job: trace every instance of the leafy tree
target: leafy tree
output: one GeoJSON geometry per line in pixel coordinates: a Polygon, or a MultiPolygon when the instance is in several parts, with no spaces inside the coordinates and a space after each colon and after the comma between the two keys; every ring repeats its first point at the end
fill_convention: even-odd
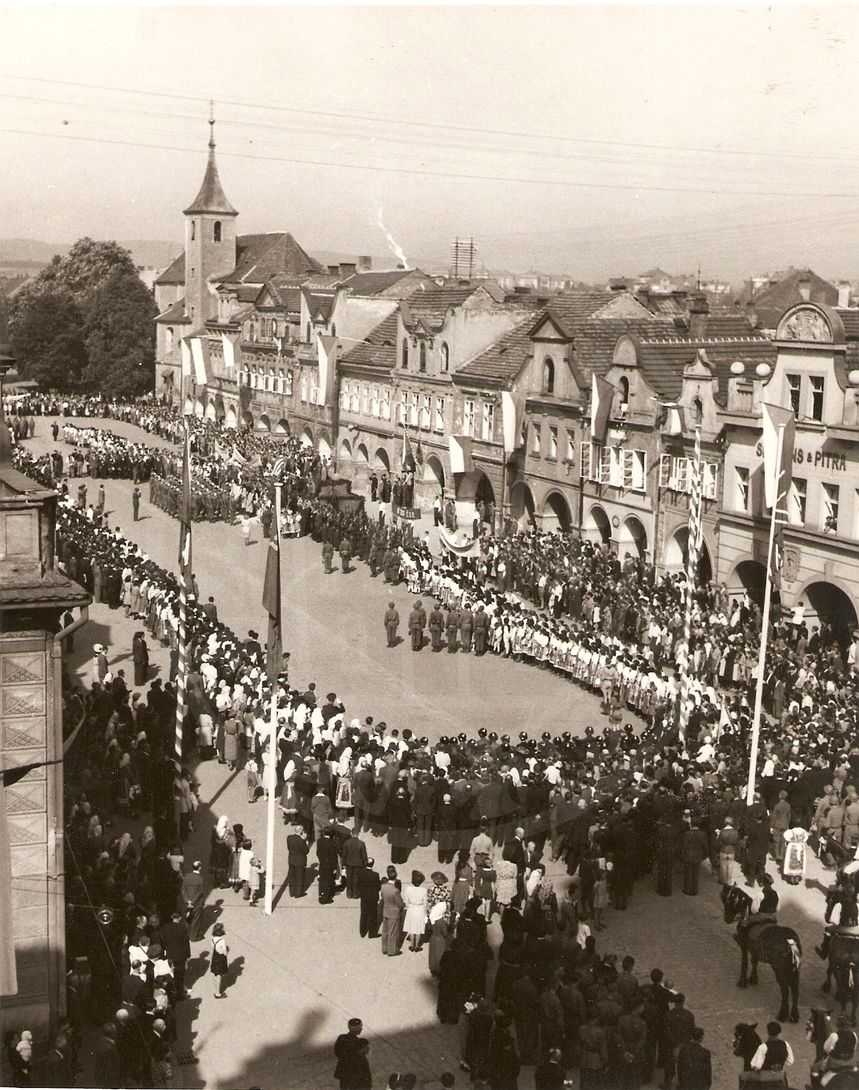
{"type": "Polygon", "coordinates": [[[115,242],[101,242],[84,237],[76,242],[65,257],[57,256],[15,296],[9,322],[12,345],[26,375],[45,385],[67,388],[75,385],[111,396],[125,396],[151,389],[154,380],[155,310],[153,296],[139,280],[130,253],[115,242]]]}
{"type": "Polygon", "coordinates": [[[77,385],[86,359],[86,349],[83,336],[83,318],[80,309],[70,293],[59,287],[44,287],[37,291],[25,287],[15,299],[9,321],[9,328],[12,350],[17,359],[19,373],[43,385],[67,389],[77,385]]]}
{"type": "Polygon", "coordinates": [[[116,267],[88,298],[85,319],[85,339],[87,354],[87,364],[83,374],[84,386],[97,391],[105,391],[117,396],[132,396],[152,389],[154,382],[155,343],[153,320],[157,312],[153,296],[141,281],[135,272],[116,267]]]}

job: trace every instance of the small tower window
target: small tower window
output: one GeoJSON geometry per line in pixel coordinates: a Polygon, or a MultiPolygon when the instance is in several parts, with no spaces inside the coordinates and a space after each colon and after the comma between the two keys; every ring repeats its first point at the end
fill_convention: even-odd
{"type": "Polygon", "coordinates": [[[306,343],[310,344],[312,340],[311,324],[309,321],[306,326],[306,343]]]}
{"type": "Polygon", "coordinates": [[[553,394],[555,385],[555,369],[553,360],[547,356],[544,361],[543,370],[543,393],[548,394],[553,394]]]}
{"type": "Polygon", "coordinates": [[[409,353],[408,340],[404,339],[402,343],[402,355],[401,364],[403,368],[407,368],[409,360],[409,353]]]}
{"type": "Polygon", "coordinates": [[[446,342],[442,342],[441,349],[441,368],[442,372],[449,372],[449,348],[446,342]]]}
{"type": "Polygon", "coordinates": [[[622,377],[619,384],[620,402],[619,415],[623,418],[628,414],[630,382],[626,377],[622,377]]]}
{"type": "Polygon", "coordinates": [[[421,341],[419,353],[419,369],[422,373],[426,371],[427,363],[427,354],[425,341],[421,341]]]}
{"type": "Polygon", "coordinates": [[[191,241],[194,241],[196,236],[196,222],[192,220],[191,223],[191,241]]]}
{"type": "Polygon", "coordinates": [[[216,221],[213,226],[213,239],[216,243],[221,241],[222,235],[222,225],[220,221],[216,221]]]}
{"type": "Polygon", "coordinates": [[[700,398],[696,397],[693,401],[693,422],[696,426],[701,424],[703,420],[703,405],[700,398]]]}

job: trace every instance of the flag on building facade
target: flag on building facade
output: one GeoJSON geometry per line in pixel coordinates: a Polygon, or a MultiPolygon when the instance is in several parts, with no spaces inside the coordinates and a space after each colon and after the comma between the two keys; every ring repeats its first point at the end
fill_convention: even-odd
{"type": "Polygon", "coordinates": [[[192,368],[191,365],[191,352],[187,340],[183,339],[180,342],[181,366],[181,375],[185,378],[190,377],[192,368]]]}
{"type": "Polygon", "coordinates": [[[179,502],[179,513],[180,533],[178,562],[183,586],[189,585],[192,573],[192,531],[191,527],[192,517],[190,457],[190,429],[186,428],[183,447],[182,484],[179,502]]]}
{"type": "Polygon", "coordinates": [[[522,445],[522,421],[524,406],[524,401],[508,391],[501,391],[502,422],[504,451],[509,455],[522,445]]]}
{"type": "Polygon", "coordinates": [[[593,372],[592,377],[591,410],[591,440],[595,442],[604,443],[606,439],[615,390],[611,384],[593,372]]]}
{"type": "Polygon", "coordinates": [[[779,515],[786,517],[787,511],[787,498],[792,480],[792,471],[795,435],[795,415],[791,409],[764,403],[762,407],[763,411],[763,451],[766,506],[771,509],[775,506],[779,515]],[[782,431],[781,450],[779,456],[779,435],[782,431]]]}
{"type": "Polygon", "coordinates": [[[408,436],[404,429],[402,457],[401,467],[404,473],[414,473],[416,470],[416,463],[415,459],[408,436]]]}
{"type": "Polygon", "coordinates": [[[272,522],[272,528],[267,557],[262,599],[262,605],[268,615],[267,654],[267,672],[272,685],[281,671],[282,665],[281,583],[280,570],[280,547],[279,504],[276,504],[275,517],[272,522]]]}
{"type": "Polygon", "coordinates": [[[205,363],[202,339],[198,336],[191,339],[191,353],[194,371],[195,382],[199,385],[206,385],[208,380],[205,363]]]}
{"type": "Polygon", "coordinates": [[[449,435],[449,454],[451,471],[453,474],[460,473],[470,473],[473,469],[472,446],[472,438],[468,436],[459,436],[449,435]]]}

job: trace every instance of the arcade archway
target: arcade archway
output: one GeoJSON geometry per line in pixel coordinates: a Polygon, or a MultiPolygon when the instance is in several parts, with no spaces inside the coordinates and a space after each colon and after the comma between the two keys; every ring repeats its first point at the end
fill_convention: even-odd
{"type": "Polygon", "coordinates": [[[216,418],[216,409],[213,402],[209,401],[205,407],[204,416],[207,421],[215,422],[216,418]]]}
{"type": "Polygon", "coordinates": [[[332,455],[332,449],[328,439],[324,434],[319,436],[317,447],[319,455],[326,460],[330,460],[332,455]]]}
{"type": "Polygon", "coordinates": [[[748,559],[742,561],[737,564],[727,583],[728,593],[739,594],[748,594],[750,600],[759,606],[763,605],[766,577],[766,569],[764,564],[756,560],[748,559]]]}
{"type": "Polygon", "coordinates": [[[559,531],[565,533],[569,532],[572,526],[572,517],[570,507],[562,493],[555,491],[547,495],[544,502],[541,521],[542,529],[549,532],[559,531]]]}
{"type": "Polygon", "coordinates": [[[647,532],[641,520],[635,516],[629,516],[621,525],[618,535],[618,555],[622,560],[628,554],[637,559],[644,561],[647,555],[647,532]]]}
{"type": "Polygon", "coordinates": [[[261,414],[257,422],[256,429],[259,432],[271,432],[271,421],[267,414],[261,414]]]}
{"type": "Polygon", "coordinates": [[[375,452],[373,460],[373,465],[375,469],[384,471],[386,473],[390,473],[390,460],[387,452],[384,448],[380,447],[375,452]]]}
{"type": "Polygon", "coordinates": [[[215,405],[215,418],[217,421],[224,422],[226,414],[223,397],[219,395],[215,398],[214,407],[215,405]]]}
{"type": "Polygon", "coordinates": [[[247,428],[252,429],[254,425],[254,418],[252,414],[248,411],[244,411],[242,414],[242,421],[243,425],[247,428]]]}
{"type": "MultiPolygon", "coordinates": [[[[667,572],[686,571],[688,556],[689,531],[687,526],[682,526],[673,535],[666,548],[664,565],[667,572]]],[[[697,582],[700,586],[712,580],[712,562],[706,542],[702,541],[698,555],[697,576],[697,582]]]]}
{"type": "Polygon", "coordinates": [[[237,415],[235,406],[231,404],[227,409],[225,419],[225,427],[234,430],[237,428],[237,415]]]}
{"type": "Polygon", "coordinates": [[[532,528],[536,525],[534,497],[528,485],[523,481],[518,481],[510,488],[510,516],[515,522],[518,529],[523,530],[532,528]]]}
{"type": "Polygon", "coordinates": [[[314,447],[314,440],[312,432],[309,427],[305,427],[302,432],[300,438],[301,445],[304,447],[314,447]]]}
{"type": "Polygon", "coordinates": [[[339,446],[338,458],[341,462],[346,461],[352,461],[352,452],[348,440],[342,439],[339,446]]]}
{"type": "Polygon", "coordinates": [[[205,407],[203,403],[199,398],[194,401],[193,411],[195,416],[203,418],[205,413],[205,407]]]}
{"type": "Polygon", "coordinates": [[[184,415],[193,415],[194,411],[194,400],[189,396],[185,398],[184,405],[184,415]]]}
{"type": "Polygon", "coordinates": [[[274,430],[276,435],[287,436],[290,434],[290,429],[288,421],[284,418],[281,418],[277,423],[274,430]]]}
{"type": "Polygon", "coordinates": [[[608,543],[611,539],[611,526],[608,516],[603,508],[598,505],[593,505],[584,517],[582,528],[582,539],[594,542],[608,543]]]}
{"type": "Polygon", "coordinates": [[[831,628],[840,644],[847,646],[858,626],[856,606],[847,592],[835,584],[824,580],[808,583],[796,601],[805,603],[805,622],[825,624],[831,628]]]}

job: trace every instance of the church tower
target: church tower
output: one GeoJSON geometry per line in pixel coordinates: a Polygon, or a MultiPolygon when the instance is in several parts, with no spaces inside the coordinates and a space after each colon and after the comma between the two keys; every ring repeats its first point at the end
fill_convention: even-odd
{"type": "Polygon", "coordinates": [[[236,220],[238,213],[228,200],[221,185],[215,158],[214,119],[210,117],[210,135],[208,161],[202,184],[196,197],[189,207],[184,210],[185,222],[185,307],[194,331],[201,329],[206,321],[217,316],[217,300],[209,285],[211,279],[225,276],[236,267],[236,220]]]}

